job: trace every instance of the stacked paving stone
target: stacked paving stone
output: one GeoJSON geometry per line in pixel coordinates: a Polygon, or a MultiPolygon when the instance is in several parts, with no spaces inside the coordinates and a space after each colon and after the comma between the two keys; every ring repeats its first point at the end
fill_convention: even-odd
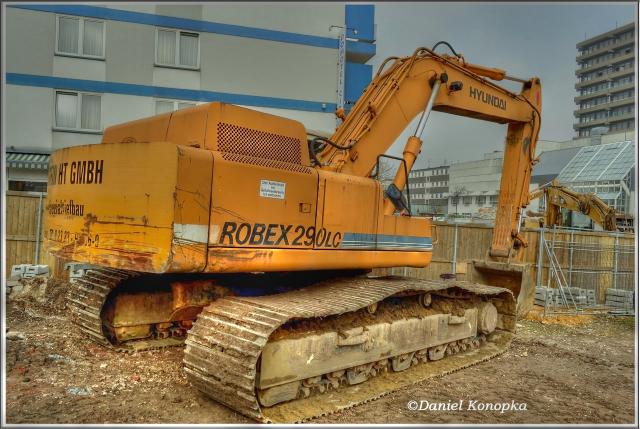
{"type": "Polygon", "coordinates": [[[571,305],[571,295],[576,305],[592,306],[596,304],[596,300],[595,291],[593,290],[586,289],[574,287],[564,288],[566,299],[571,305]]]}
{"type": "Polygon", "coordinates": [[[545,306],[545,300],[548,306],[564,306],[565,304],[572,305],[574,304],[582,306],[592,306],[596,304],[596,298],[595,291],[576,287],[568,287],[563,289],[566,302],[563,298],[563,294],[561,290],[557,289],[542,287],[536,287],[535,305],[545,306]]]}
{"type": "Polygon", "coordinates": [[[609,288],[606,292],[606,300],[605,304],[613,309],[609,312],[616,314],[634,314],[634,308],[635,296],[634,291],[629,291],[618,289],[609,288]]]}
{"type": "Polygon", "coordinates": [[[554,300],[555,293],[555,289],[544,287],[536,287],[535,300],[535,305],[543,306],[544,307],[545,303],[547,307],[555,304],[555,298],[554,300]]]}

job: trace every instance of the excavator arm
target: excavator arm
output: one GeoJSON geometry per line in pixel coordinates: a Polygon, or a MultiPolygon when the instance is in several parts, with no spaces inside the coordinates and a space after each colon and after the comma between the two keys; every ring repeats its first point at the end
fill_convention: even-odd
{"type": "Polygon", "coordinates": [[[311,146],[312,156],[322,169],[366,177],[373,175],[379,156],[385,153],[414,118],[422,113],[416,132],[408,139],[403,154],[403,160],[396,174],[392,187],[385,194],[385,214],[391,214],[399,208],[392,199],[405,189],[407,176],[421,150],[422,142],[420,138],[430,111],[435,110],[502,124],[508,124],[500,191],[491,247],[489,252],[491,256],[509,258],[513,256],[512,250],[526,244],[519,234],[520,215],[529,200],[529,182],[540,125],[541,87],[538,77],[525,80],[508,77],[504,71],[466,63],[462,56],[439,55],[427,48],[418,48],[411,57],[392,57],[383,62],[375,76],[348,116],[330,139],[320,138],[318,147],[311,146]],[[489,81],[486,77],[496,80],[510,79],[522,82],[522,91],[516,94],[489,81]]]}
{"type": "Polygon", "coordinates": [[[554,181],[547,185],[532,192],[530,198],[533,200],[545,196],[546,204],[546,210],[544,214],[545,225],[560,225],[561,221],[560,212],[561,207],[573,211],[580,212],[588,216],[596,223],[602,226],[605,231],[614,231],[618,230],[617,223],[617,218],[624,215],[609,206],[595,194],[582,194],[574,191],[562,185],[558,181],[554,181]]]}

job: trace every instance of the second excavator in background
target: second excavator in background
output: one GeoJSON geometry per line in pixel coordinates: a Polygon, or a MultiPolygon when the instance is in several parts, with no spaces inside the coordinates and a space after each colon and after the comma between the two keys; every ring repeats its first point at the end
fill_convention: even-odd
{"type": "Polygon", "coordinates": [[[530,199],[533,200],[542,198],[545,206],[544,212],[538,213],[528,211],[525,226],[540,227],[567,226],[564,220],[562,209],[583,214],[587,216],[605,231],[634,232],[634,220],[632,216],[619,212],[607,204],[594,193],[579,193],[555,180],[531,192],[530,199]]]}

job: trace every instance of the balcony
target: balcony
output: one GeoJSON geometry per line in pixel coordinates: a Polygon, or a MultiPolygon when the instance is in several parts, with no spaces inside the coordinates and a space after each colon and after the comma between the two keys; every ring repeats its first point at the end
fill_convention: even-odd
{"type": "Polygon", "coordinates": [[[635,73],[635,69],[634,67],[630,67],[622,70],[611,72],[605,76],[609,79],[614,79],[631,74],[631,75],[635,73]]]}
{"type": "Polygon", "coordinates": [[[588,108],[579,109],[574,111],[574,116],[577,117],[581,116],[584,114],[595,112],[601,110],[608,110],[610,105],[609,103],[603,103],[598,105],[592,106],[588,108]]]}
{"type": "Polygon", "coordinates": [[[628,68],[626,69],[608,73],[604,72],[602,76],[597,76],[590,80],[576,83],[575,85],[575,89],[579,89],[587,86],[599,83],[603,81],[610,80],[620,77],[632,74],[635,72],[634,68],[628,68]]]}
{"type": "Polygon", "coordinates": [[[619,48],[625,47],[625,46],[634,44],[634,38],[630,38],[618,42],[587,53],[576,55],[576,61],[581,62],[585,60],[589,59],[610,51],[612,52],[619,48]]]}
{"type": "Polygon", "coordinates": [[[609,79],[609,75],[605,73],[602,74],[604,75],[595,77],[590,80],[581,82],[579,82],[574,85],[575,89],[580,90],[578,89],[582,88],[605,81],[609,79]]]}
{"type": "Polygon", "coordinates": [[[574,130],[578,130],[582,128],[590,128],[596,126],[605,125],[609,123],[609,118],[601,118],[596,120],[588,122],[580,123],[575,123],[573,126],[574,130]]]}
{"type": "Polygon", "coordinates": [[[608,119],[607,124],[635,118],[635,116],[634,112],[630,112],[621,115],[615,116],[610,116],[606,119],[608,119]]]}
{"type": "Polygon", "coordinates": [[[580,76],[580,75],[594,71],[601,68],[606,68],[611,64],[607,62],[599,62],[601,63],[594,64],[588,67],[582,68],[577,68],[575,72],[576,76],[580,76]]]}
{"type": "Polygon", "coordinates": [[[634,59],[635,57],[635,53],[633,49],[632,50],[630,53],[626,54],[619,55],[614,57],[609,60],[613,62],[614,63],[615,63],[627,60],[634,59]]]}
{"type": "Polygon", "coordinates": [[[629,60],[634,58],[634,52],[632,51],[631,53],[617,56],[595,64],[585,68],[580,68],[576,70],[575,74],[578,76],[598,69],[607,67],[614,63],[623,62],[621,61],[629,60]]]}
{"type": "Polygon", "coordinates": [[[610,101],[610,102],[606,104],[607,108],[614,108],[635,103],[634,97],[633,96],[613,101],[610,101]]]}
{"type": "Polygon", "coordinates": [[[580,108],[574,111],[574,116],[578,117],[584,114],[590,113],[601,110],[611,110],[611,109],[627,105],[633,105],[635,101],[633,97],[626,97],[628,98],[621,99],[600,104],[586,108],[580,108]]]}
{"type": "Polygon", "coordinates": [[[605,88],[598,91],[583,95],[580,95],[574,98],[574,102],[579,105],[582,101],[600,96],[608,94],[611,90],[611,88],[605,88]]]}
{"type": "Polygon", "coordinates": [[[575,123],[573,126],[574,130],[578,130],[584,128],[590,128],[595,126],[606,125],[617,122],[636,118],[634,112],[630,112],[622,115],[614,116],[610,116],[605,118],[601,118],[590,122],[579,123],[575,123]]]}
{"type": "Polygon", "coordinates": [[[582,101],[604,95],[609,95],[612,93],[618,92],[629,89],[633,89],[635,87],[635,83],[633,81],[616,87],[612,87],[606,88],[600,90],[589,94],[581,95],[574,97],[574,102],[579,105],[582,101]]]}
{"type": "Polygon", "coordinates": [[[629,89],[634,89],[635,87],[635,83],[632,79],[632,81],[615,87],[611,87],[607,89],[607,90],[609,94],[618,92],[629,89]]]}

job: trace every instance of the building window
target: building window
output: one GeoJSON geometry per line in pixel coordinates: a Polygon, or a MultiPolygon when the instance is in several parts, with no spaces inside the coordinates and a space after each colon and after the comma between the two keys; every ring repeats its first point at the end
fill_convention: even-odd
{"type": "Polygon", "coordinates": [[[466,206],[471,205],[473,201],[473,197],[471,196],[464,196],[463,199],[463,204],[466,206]]]}
{"type": "Polygon", "coordinates": [[[196,33],[165,29],[157,29],[156,44],[156,65],[169,66],[184,68],[197,69],[199,66],[199,34],[196,33]]]}
{"type": "Polygon", "coordinates": [[[175,111],[180,109],[197,106],[195,102],[187,102],[171,100],[156,100],[155,105],[155,111],[156,115],[175,111]]]}
{"type": "Polygon", "coordinates": [[[55,91],[55,128],[94,131],[100,131],[101,127],[101,96],[96,94],[65,91],[55,91]]]}
{"type": "Polygon", "coordinates": [[[486,197],[484,196],[478,196],[477,195],[476,200],[478,206],[483,206],[486,202],[486,197]]]}
{"type": "Polygon", "coordinates": [[[58,16],[56,22],[57,26],[56,39],[56,54],[78,56],[82,57],[103,59],[105,50],[105,36],[104,38],[105,26],[104,21],[96,20],[87,18],[64,16],[58,16]]]}
{"type": "Polygon", "coordinates": [[[8,180],[8,190],[12,191],[35,192],[47,192],[47,182],[14,180],[8,180]]]}
{"type": "Polygon", "coordinates": [[[493,195],[491,196],[490,197],[490,204],[492,207],[496,207],[498,203],[498,195],[493,195]]]}

